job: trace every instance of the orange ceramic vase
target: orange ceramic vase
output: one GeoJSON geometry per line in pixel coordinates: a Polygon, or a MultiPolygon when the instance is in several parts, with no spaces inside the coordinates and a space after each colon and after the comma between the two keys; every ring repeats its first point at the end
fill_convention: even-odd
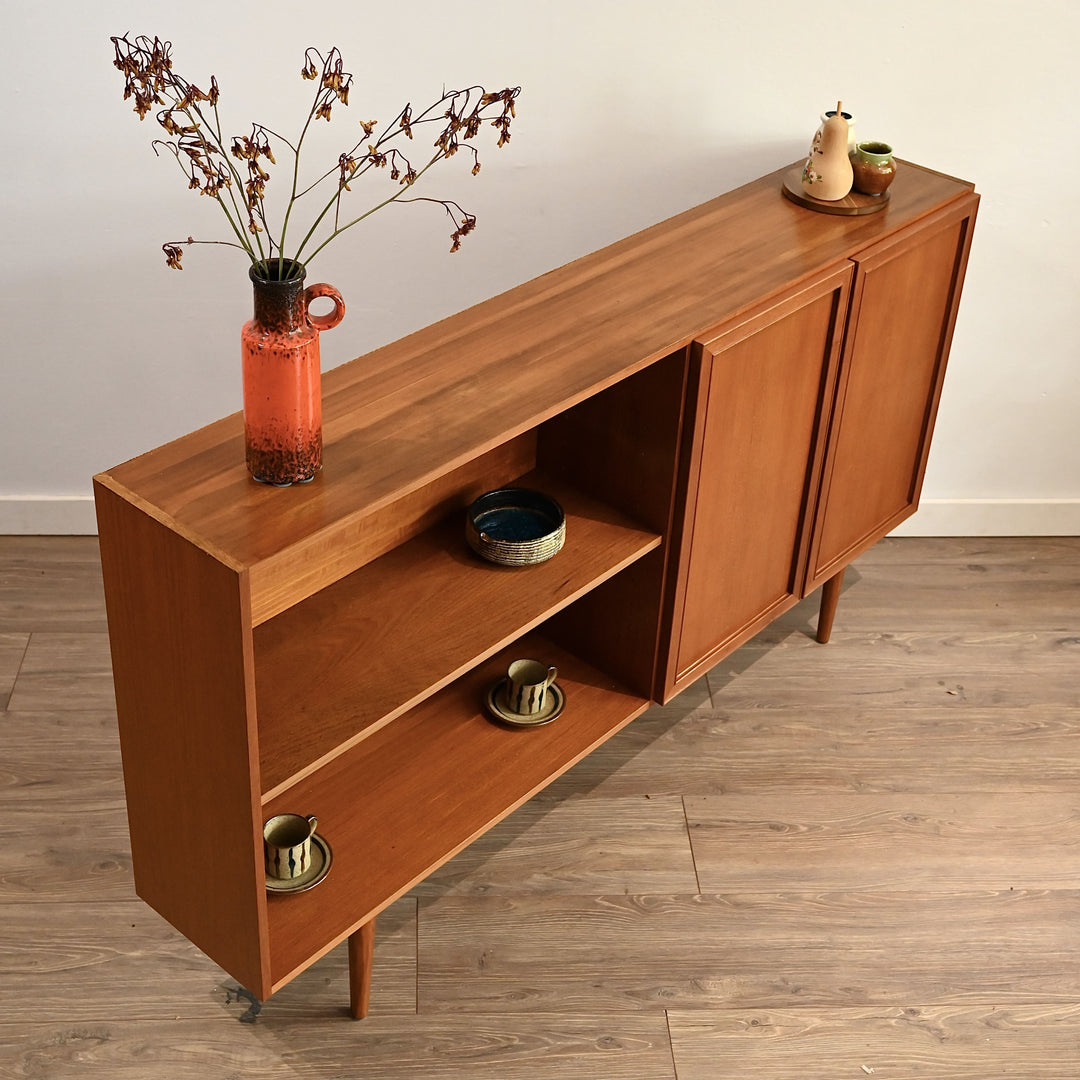
{"type": "Polygon", "coordinates": [[[322,423],[319,333],[338,325],[346,312],[340,293],[330,285],[320,283],[304,289],[304,269],[287,260],[282,264],[285,280],[278,279],[279,261],[253,265],[249,272],[254,288],[254,317],[242,329],[242,366],[246,462],[253,479],[280,487],[312,480],[322,466],[322,423]],[[308,314],[310,301],[325,295],[335,304],[332,312],[322,316],[308,314]]]}

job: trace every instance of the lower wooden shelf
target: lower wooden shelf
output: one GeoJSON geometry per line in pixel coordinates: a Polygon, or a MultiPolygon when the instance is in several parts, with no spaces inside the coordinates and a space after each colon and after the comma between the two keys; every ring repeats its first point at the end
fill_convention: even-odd
{"type": "Polygon", "coordinates": [[[264,809],[266,818],[281,811],[318,815],[320,833],[333,848],[333,866],[325,880],[308,892],[267,896],[272,981],[276,989],[645,710],[651,702],[626,690],[602,673],[538,633],[529,634],[271,801],[264,809]],[[483,706],[484,694],[512,660],[528,656],[559,667],[558,683],[567,696],[563,714],[551,724],[529,729],[508,728],[490,720],[483,706]]]}

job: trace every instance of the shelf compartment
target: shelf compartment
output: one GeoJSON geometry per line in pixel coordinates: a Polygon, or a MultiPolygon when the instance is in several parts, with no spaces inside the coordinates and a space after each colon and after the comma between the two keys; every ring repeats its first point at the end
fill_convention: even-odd
{"type": "Polygon", "coordinates": [[[313,813],[334,854],[333,870],[317,888],[291,896],[268,896],[271,977],[275,987],[288,980],[645,710],[651,704],[537,632],[520,639],[402,717],[383,728],[263,807],[266,817],[283,812],[313,813]],[[511,729],[489,720],[483,706],[484,694],[514,658],[531,657],[559,667],[558,683],[567,695],[564,713],[553,723],[535,728],[511,729]]]}
{"type": "Polygon", "coordinates": [[[637,525],[626,516],[548,476],[533,473],[517,482],[546,491],[559,500],[567,514],[566,545],[556,557],[542,564],[521,569],[484,562],[467,547],[464,534],[464,512],[417,537],[255,629],[254,641],[262,791],[264,802],[391,721],[557,611],[661,544],[659,535],[637,525]]]}

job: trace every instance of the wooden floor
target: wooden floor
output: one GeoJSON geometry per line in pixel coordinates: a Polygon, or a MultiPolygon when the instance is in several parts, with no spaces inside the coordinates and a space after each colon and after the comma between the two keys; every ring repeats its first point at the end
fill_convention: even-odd
{"type": "Polygon", "coordinates": [[[85,538],[0,538],[0,1077],[202,1080],[206,1078],[473,1078],[567,1080],[815,1080],[819,1078],[1078,1078],[1080,1064],[1080,539],[887,540],[850,568],[829,646],[812,641],[816,597],[801,605],[666,707],[656,707],[380,918],[371,1016],[360,1024],[347,1019],[347,955],[341,946],[258,1009],[233,982],[133,895],[96,541],[85,538]]]}

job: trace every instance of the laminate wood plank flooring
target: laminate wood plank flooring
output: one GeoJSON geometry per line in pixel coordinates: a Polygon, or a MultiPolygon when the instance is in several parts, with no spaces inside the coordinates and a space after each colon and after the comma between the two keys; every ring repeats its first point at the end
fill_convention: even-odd
{"type": "Polygon", "coordinates": [[[0,536],[0,632],[17,631],[90,632],[106,630],[103,582],[96,538],[64,537],[0,536]]]}
{"type": "Polygon", "coordinates": [[[933,792],[992,791],[1063,792],[1075,781],[1080,749],[1080,710],[1074,705],[1033,705],[1017,709],[930,707],[914,710],[919,715],[901,724],[905,714],[900,709],[880,709],[869,703],[840,700],[834,705],[795,707],[752,706],[703,708],[681,713],[677,700],[664,708],[655,707],[613,742],[601,747],[547,790],[551,797],[618,795],[647,791],[652,794],[810,793],[831,790],[933,792]]]}
{"type": "MultiPolygon", "coordinates": [[[[834,631],[954,631],[963,626],[1013,631],[1026,630],[1076,630],[1076,611],[1080,589],[1080,552],[1073,537],[1040,537],[1033,546],[1031,538],[920,538],[913,544],[896,538],[876,547],[871,557],[857,560],[846,573],[834,631]],[[872,587],[852,590],[860,582],[872,587]]],[[[783,618],[789,626],[816,619],[816,598],[811,598],[783,618]]]]}
{"type": "Polygon", "coordinates": [[[704,1018],[700,1013],[668,1013],[679,1080],[709,1080],[729,1076],[767,1077],[771,1080],[805,1080],[820,1077],[864,1078],[931,1077],[952,1080],[988,1080],[1000,1077],[1021,1077],[1027,1080],[1062,1080],[1076,1075],[1077,1049],[1080,1045],[1080,1006],[1048,1006],[994,1007],[941,1006],[873,1009],[722,1011],[704,1018]]]}
{"type": "Polygon", "coordinates": [[[108,635],[103,632],[46,632],[31,633],[7,707],[12,712],[30,712],[44,710],[95,710],[115,708],[108,635]]]}
{"type": "Polygon", "coordinates": [[[20,810],[5,813],[4,841],[0,849],[0,906],[21,901],[87,903],[91,901],[127,901],[134,896],[126,817],[115,805],[104,809],[88,809],[76,806],[39,812],[20,810]]]}
{"type": "Polygon", "coordinates": [[[341,945],[261,1005],[134,896],[96,539],[0,537],[0,797],[5,826],[0,851],[0,1079],[83,1076],[127,1080],[312,1077],[697,1080],[835,1077],[1067,1080],[1080,1075],[1080,801],[1080,538],[888,539],[849,568],[829,646],[813,642],[817,596],[804,601],[666,706],[656,706],[379,916],[370,1018],[358,1024],[346,1019],[348,960],[341,945]]]}
{"type": "Polygon", "coordinates": [[[377,1077],[392,1080],[458,1080],[465,1077],[494,1080],[522,1077],[572,1077],[576,1080],[675,1080],[667,1023],[662,1014],[624,1017],[576,1017],[563,1014],[528,1017],[436,1017],[387,1020],[371,1015],[359,1026],[346,1019],[278,1018],[272,1024],[264,1013],[253,1023],[238,1028],[235,1017],[213,1024],[166,1020],[138,1022],[120,1020],[72,1025],[60,1031],[49,1025],[0,1025],[0,1077],[77,1077],[92,1080],[144,1080],[148,1077],[200,1077],[230,1080],[290,1080],[309,1077],[330,1080],[377,1077]]]}
{"type": "Polygon", "coordinates": [[[120,769],[120,752],[115,711],[66,710],[54,713],[48,711],[0,712],[0,786],[5,812],[22,811],[44,818],[51,813],[65,817],[90,810],[109,810],[126,825],[123,779],[120,769]]]}
{"type": "Polygon", "coordinates": [[[520,808],[506,824],[490,831],[414,889],[413,894],[423,898],[457,895],[576,893],[586,895],[609,890],[696,893],[698,885],[682,799],[677,796],[656,797],[644,796],[567,801],[540,796],[520,808]]]}
{"type": "Polygon", "coordinates": [[[850,888],[856,880],[860,889],[1080,889],[1080,795],[1028,793],[1020,800],[1012,793],[918,794],[833,792],[809,795],[788,794],[780,803],[774,795],[688,796],[685,802],[699,884],[704,892],[738,889],[816,890],[850,888]]]}
{"type": "Polygon", "coordinates": [[[868,890],[855,883],[846,890],[735,891],[677,896],[646,895],[444,898],[421,910],[418,961],[421,1011],[497,1013],[571,1010],[582,1013],[743,1006],[985,1002],[989,1004],[1071,1002],[1077,997],[1076,955],[1080,945],[1080,891],[962,888],[868,890]]]}
{"type": "Polygon", "coordinates": [[[945,634],[832,632],[831,649],[823,650],[813,639],[771,628],[716,666],[706,677],[715,703],[721,696],[726,705],[826,705],[840,697],[871,702],[875,708],[997,706],[1021,707],[1048,698],[1062,701],[1076,686],[1076,673],[1080,668],[1080,636],[1060,632],[1002,631],[945,634]]]}
{"type": "Polygon", "coordinates": [[[6,707],[20,669],[29,641],[29,635],[17,633],[0,633],[0,707],[6,707]]]}
{"type": "MultiPolygon", "coordinates": [[[[230,1014],[235,1021],[251,1010],[251,998],[239,993],[237,984],[131,893],[123,902],[2,902],[3,915],[0,930],[0,1031],[6,1023],[48,1021],[62,1028],[77,1021],[179,1019],[213,1021],[230,1014]]],[[[371,1015],[416,1014],[416,901],[405,897],[383,915],[374,973],[381,995],[372,1001],[371,1015]]],[[[348,976],[346,949],[342,945],[316,967],[308,970],[272,999],[275,1017],[347,1018],[348,976]]]]}

